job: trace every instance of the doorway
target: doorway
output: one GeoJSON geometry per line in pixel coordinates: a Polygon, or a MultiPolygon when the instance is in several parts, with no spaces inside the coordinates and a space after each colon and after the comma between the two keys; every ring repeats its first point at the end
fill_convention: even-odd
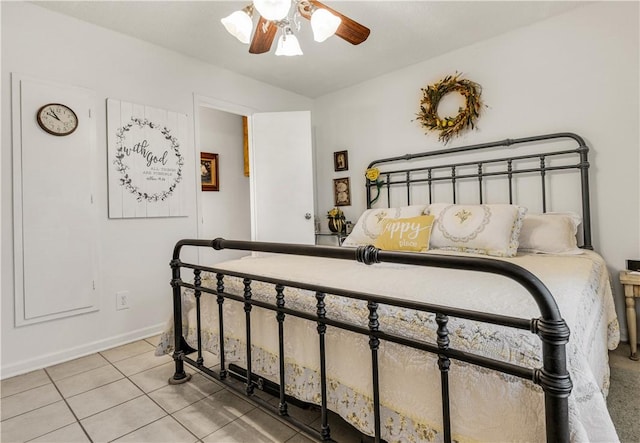
{"type": "MultiPolygon", "coordinates": [[[[197,231],[199,239],[213,239],[219,237],[236,240],[251,240],[251,224],[250,179],[245,173],[245,134],[242,119],[251,112],[244,112],[240,109],[233,113],[226,110],[218,103],[202,97],[195,97],[195,135],[196,155],[204,154],[216,154],[217,174],[214,178],[218,185],[216,191],[203,190],[200,179],[197,180],[197,231]]],[[[198,259],[200,264],[211,265],[226,260],[239,258],[249,254],[245,252],[227,250],[219,251],[200,250],[198,259]]],[[[196,176],[201,177],[200,164],[197,160],[198,172],[196,176]]]]}
{"type": "MultiPolygon", "coordinates": [[[[197,217],[197,230],[199,239],[209,239],[220,237],[237,240],[249,240],[306,244],[314,244],[314,191],[313,156],[310,111],[275,112],[261,113],[251,109],[229,103],[195,95],[194,102],[196,153],[205,152],[218,155],[219,165],[219,191],[203,192],[198,182],[197,217]],[[244,176],[244,132],[242,125],[242,116],[248,117],[248,129],[249,177],[244,176]],[[211,131],[216,132],[210,138],[206,135],[211,131]],[[235,188],[224,183],[236,184],[235,188]]],[[[225,251],[200,251],[199,263],[207,265],[247,255],[243,252],[225,251]]],[[[199,176],[201,166],[198,161],[196,175],[199,176]]]]}

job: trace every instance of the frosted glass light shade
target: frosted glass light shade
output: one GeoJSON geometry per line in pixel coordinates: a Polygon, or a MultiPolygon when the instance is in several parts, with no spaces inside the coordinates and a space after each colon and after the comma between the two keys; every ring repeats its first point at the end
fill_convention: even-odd
{"type": "Polygon", "coordinates": [[[304,55],[301,49],[298,41],[295,35],[285,33],[285,35],[280,36],[278,42],[277,48],[275,54],[277,56],[291,56],[304,55]]]}
{"type": "Polygon", "coordinates": [[[253,25],[251,18],[245,11],[239,10],[220,20],[228,32],[238,39],[241,42],[245,44],[249,44],[253,25]]]}
{"type": "Polygon", "coordinates": [[[267,20],[274,21],[283,19],[287,16],[291,5],[291,0],[254,0],[253,3],[254,6],[262,17],[267,20]]]}
{"type": "Polygon", "coordinates": [[[341,23],[341,18],[322,8],[318,8],[313,13],[310,20],[312,29],[313,30],[314,40],[321,43],[331,36],[334,35],[341,23]]]}

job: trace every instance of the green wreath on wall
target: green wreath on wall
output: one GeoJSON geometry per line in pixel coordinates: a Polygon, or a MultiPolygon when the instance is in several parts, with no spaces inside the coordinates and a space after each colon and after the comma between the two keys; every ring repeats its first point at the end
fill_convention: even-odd
{"type": "Polygon", "coordinates": [[[467,79],[462,79],[460,72],[453,75],[449,75],[440,81],[421,90],[423,94],[420,104],[420,111],[417,115],[417,119],[423,127],[430,131],[440,131],[439,140],[446,144],[452,138],[458,135],[467,128],[475,128],[475,122],[479,116],[482,107],[481,96],[482,89],[479,84],[467,79]],[[458,114],[454,116],[440,117],[437,112],[439,103],[444,96],[453,92],[457,92],[465,98],[465,106],[458,109],[458,114]]]}

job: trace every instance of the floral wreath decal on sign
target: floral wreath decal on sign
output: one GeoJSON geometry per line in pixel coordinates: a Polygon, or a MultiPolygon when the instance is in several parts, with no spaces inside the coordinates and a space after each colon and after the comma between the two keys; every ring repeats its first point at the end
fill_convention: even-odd
{"type": "Polygon", "coordinates": [[[482,107],[481,96],[482,89],[479,84],[467,79],[460,79],[462,74],[457,73],[453,76],[449,75],[437,83],[421,89],[423,95],[420,105],[420,111],[417,115],[417,119],[423,127],[430,131],[434,130],[440,131],[439,140],[448,143],[450,139],[456,136],[468,127],[475,128],[475,122],[479,116],[482,107]],[[459,107],[457,115],[444,117],[438,116],[438,106],[443,96],[456,91],[466,99],[465,107],[459,107]]]}
{"type": "Polygon", "coordinates": [[[145,200],[149,202],[163,201],[171,195],[182,178],[182,168],[184,161],[180,153],[180,145],[176,137],[172,136],[169,129],[155,124],[147,119],[143,119],[135,117],[131,117],[131,121],[127,124],[119,128],[116,133],[117,141],[116,159],[114,162],[116,168],[121,174],[120,183],[126,190],[135,195],[138,202],[145,200]],[[151,129],[156,129],[160,131],[166,140],[169,140],[172,149],[177,161],[176,161],[178,168],[174,180],[165,191],[150,194],[139,189],[133,182],[128,172],[129,166],[125,165],[123,161],[125,157],[125,147],[124,143],[125,135],[134,125],[143,128],[147,126],[151,129]]]}

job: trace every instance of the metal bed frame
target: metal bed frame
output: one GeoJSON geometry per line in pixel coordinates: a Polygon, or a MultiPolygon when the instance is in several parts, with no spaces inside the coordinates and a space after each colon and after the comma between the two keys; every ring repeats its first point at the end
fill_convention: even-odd
{"type": "MultiPolygon", "coordinates": [[[[544,393],[546,436],[547,442],[565,442],[569,441],[568,399],[573,387],[566,366],[566,344],[569,338],[569,330],[551,293],[535,275],[512,263],[486,258],[450,256],[383,251],[370,245],[350,248],[227,240],[218,238],[214,240],[180,240],[175,246],[171,263],[175,341],[174,346],[175,375],[168,381],[173,384],[187,382],[191,376],[184,371],[185,363],[226,384],[229,388],[242,392],[236,385],[229,382],[229,371],[225,360],[223,307],[225,302],[243,303],[246,328],[246,370],[244,393],[266,410],[275,414],[305,432],[323,441],[332,441],[328,422],[325,336],[328,326],[350,331],[367,338],[371,353],[375,442],[381,442],[381,429],[378,366],[378,350],[381,339],[437,355],[441,381],[442,429],[444,442],[452,442],[448,371],[452,361],[461,361],[529,380],[541,387],[544,393]],[[256,275],[225,271],[220,269],[183,262],[179,257],[184,246],[189,246],[311,256],[357,261],[369,265],[383,262],[487,272],[504,276],[517,282],[528,291],[540,310],[540,317],[528,319],[510,317],[419,302],[398,300],[389,297],[256,275]],[[284,343],[285,339],[285,320],[289,315],[317,323],[321,386],[321,426],[318,431],[289,416],[287,406],[290,399],[285,393],[284,383],[285,369],[284,343]],[[449,316],[531,331],[542,341],[542,368],[529,368],[477,355],[450,347],[448,325],[449,316]],[[276,386],[280,404],[276,407],[254,395],[255,388],[263,386],[263,381],[252,372],[251,313],[254,306],[275,312],[279,335],[279,380],[276,386]],[[377,310],[381,304],[416,310],[435,314],[438,327],[436,343],[396,335],[381,329],[377,310]],[[205,366],[202,354],[201,319],[200,301],[202,294],[215,295],[218,307],[220,370],[211,370],[205,366]],[[368,309],[368,328],[333,319],[325,304],[326,293],[366,301],[368,309]],[[194,290],[196,305],[197,348],[190,347],[182,335],[182,287],[194,290]],[[286,307],[285,287],[292,287],[313,291],[317,301],[315,314],[286,307]],[[275,303],[253,299],[251,285],[254,280],[274,284],[275,303]],[[242,296],[226,292],[224,281],[226,275],[243,278],[244,288],[242,296]],[[202,286],[201,272],[210,272],[216,275],[216,289],[202,286]],[[182,268],[193,270],[193,283],[183,281],[180,274],[182,268]],[[197,352],[195,359],[188,356],[197,352]]],[[[545,209],[545,177],[548,172],[563,169],[577,169],[580,173],[582,197],[584,247],[591,249],[587,147],[582,138],[569,132],[474,145],[372,161],[369,167],[378,165],[517,144],[569,138],[578,144],[578,148],[530,155],[418,168],[391,170],[380,174],[386,178],[381,187],[406,186],[425,181],[410,178],[419,171],[426,171],[430,198],[432,183],[439,179],[453,182],[455,202],[455,184],[457,180],[470,178],[479,181],[481,200],[483,178],[495,174],[507,176],[511,198],[512,175],[526,173],[540,174],[542,179],[543,205],[545,209]],[[559,155],[578,155],[578,162],[569,166],[546,166],[546,158],[559,155]],[[513,170],[513,163],[534,157],[540,160],[539,168],[513,170]],[[457,168],[476,164],[479,173],[473,175],[456,175],[457,168]],[[488,162],[506,165],[503,172],[485,172],[483,168],[488,162]],[[446,169],[451,172],[445,179],[432,176],[435,169],[446,169]]],[[[368,206],[371,206],[371,187],[376,185],[368,181],[366,185],[368,206]]],[[[407,204],[412,193],[407,191],[407,204]]]]}
{"type": "MultiPolygon", "coordinates": [[[[569,139],[577,144],[577,148],[556,150],[551,152],[470,161],[391,170],[380,173],[386,179],[377,185],[387,189],[388,206],[391,207],[391,188],[406,186],[406,204],[411,205],[411,186],[422,183],[428,185],[428,201],[433,204],[433,186],[438,183],[451,182],[453,203],[457,203],[457,184],[464,180],[476,180],[479,192],[479,203],[483,204],[483,186],[486,179],[506,176],[508,188],[508,203],[514,204],[514,181],[518,175],[539,175],[541,188],[542,212],[547,212],[547,176],[550,172],[566,170],[576,170],[580,171],[583,236],[583,248],[592,250],[588,168],[588,148],[583,138],[573,133],[555,133],[544,135],[498,141],[393,157],[372,161],[367,168],[372,168],[392,163],[440,157],[457,153],[479,151],[493,148],[569,139]],[[576,163],[551,166],[549,159],[561,157],[562,156],[574,156],[578,158],[576,163]],[[539,160],[539,166],[518,168],[517,165],[533,159],[539,160]],[[474,173],[458,173],[459,169],[472,166],[478,171],[474,173]],[[426,178],[413,178],[421,173],[426,173],[426,178]],[[436,175],[441,171],[448,175],[436,175]],[[490,171],[486,171],[491,167],[495,168],[490,171]]],[[[366,181],[367,209],[372,207],[371,189],[377,186],[374,182],[366,181]]]]}

